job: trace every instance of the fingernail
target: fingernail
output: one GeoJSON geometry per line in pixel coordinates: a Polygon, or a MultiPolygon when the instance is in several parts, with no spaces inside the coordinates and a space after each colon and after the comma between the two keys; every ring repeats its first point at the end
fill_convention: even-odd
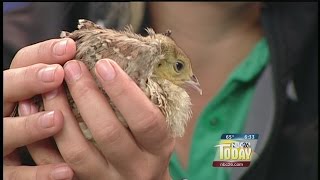
{"type": "Polygon", "coordinates": [[[58,89],[54,89],[56,90],[53,90],[44,94],[44,98],[47,100],[53,99],[53,98],[57,96],[58,92],[58,89]]]}
{"type": "Polygon", "coordinates": [[[64,39],[58,42],[54,45],[53,50],[54,55],[59,56],[61,56],[65,54],[67,45],[68,39],[64,39]]]}
{"type": "Polygon", "coordinates": [[[105,60],[101,60],[97,62],[96,67],[97,72],[103,80],[108,81],[112,80],[113,78],[114,80],[115,75],[115,71],[113,67],[108,60],[104,59],[105,60]]]}
{"type": "Polygon", "coordinates": [[[58,167],[54,169],[51,173],[51,177],[56,180],[61,180],[72,179],[72,173],[69,167],[65,166],[60,166],[62,167],[58,167]]]}
{"type": "Polygon", "coordinates": [[[45,114],[40,117],[40,123],[41,127],[45,128],[49,128],[54,126],[54,111],[52,111],[50,112],[45,114]]]}
{"type": "Polygon", "coordinates": [[[21,102],[19,104],[18,111],[19,115],[23,116],[28,115],[31,113],[31,106],[30,102],[26,101],[21,102]]]}
{"type": "Polygon", "coordinates": [[[66,79],[70,81],[74,81],[78,80],[81,76],[81,68],[78,62],[76,61],[70,61],[66,63],[64,67],[65,71],[66,79]]]}
{"type": "Polygon", "coordinates": [[[58,67],[57,65],[50,65],[40,70],[38,74],[39,78],[44,82],[50,82],[54,81],[55,73],[55,72],[58,67]]]}

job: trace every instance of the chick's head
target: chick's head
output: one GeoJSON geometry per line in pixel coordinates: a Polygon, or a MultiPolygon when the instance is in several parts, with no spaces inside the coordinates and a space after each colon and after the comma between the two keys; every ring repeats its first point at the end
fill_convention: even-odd
{"type": "Polygon", "coordinates": [[[186,85],[191,87],[198,91],[201,95],[202,94],[202,90],[200,89],[200,85],[198,80],[197,78],[193,73],[190,59],[187,56],[175,43],[173,40],[168,37],[162,36],[161,38],[162,42],[162,46],[161,46],[164,57],[157,65],[155,68],[154,74],[158,77],[161,78],[171,81],[174,84],[181,87],[187,86],[186,85]]]}

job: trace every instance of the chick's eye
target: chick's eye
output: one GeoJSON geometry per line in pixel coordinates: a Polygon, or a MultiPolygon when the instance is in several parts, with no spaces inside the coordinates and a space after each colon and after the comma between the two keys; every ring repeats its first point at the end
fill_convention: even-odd
{"type": "Polygon", "coordinates": [[[184,65],[183,62],[179,61],[178,60],[175,64],[175,69],[178,73],[179,72],[183,69],[184,65]]]}

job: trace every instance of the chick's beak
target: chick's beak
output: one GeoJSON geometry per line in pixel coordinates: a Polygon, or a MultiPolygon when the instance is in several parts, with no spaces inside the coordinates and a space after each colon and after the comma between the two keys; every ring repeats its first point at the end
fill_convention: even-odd
{"type": "Polygon", "coordinates": [[[196,76],[194,75],[193,75],[189,78],[192,80],[186,81],[186,85],[187,85],[199,92],[200,95],[202,95],[202,89],[200,88],[200,84],[196,76]]]}

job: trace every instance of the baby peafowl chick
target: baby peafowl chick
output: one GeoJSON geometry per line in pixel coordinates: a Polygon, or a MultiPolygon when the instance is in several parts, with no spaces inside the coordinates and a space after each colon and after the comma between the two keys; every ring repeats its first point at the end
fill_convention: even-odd
{"type": "MultiPolygon", "coordinates": [[[[198,90],[201,95],[202,93],[198,80],[193,73],[190,60],[186,55],[175,43],[170,37],[171,32],[169,30],[163,34],[156,34],[152,28],[145,29],[149,35],[145,37],[134,33],[130,26],[123,31],[118,31],[104,28],[88,20],[80,19],[78,29],[70,33],[62,30],[61,38],[69,37],[76,42],[77,50],[75,59],[84,62],[89,69],[99,87],[108,99],[115,113],[124,126],[128,127],[126,121],[121,114],[113,104],[108,96],[104,91],[96,76],[94,69],[95,64],[99,59],[108,58],[114,60],[135,82],[152,102],[158,107],[164,115],[169,129],[173,137],[182,136],[187,122],[191,116],[191,103],[190,98],[184,88],[186,84],[198,90]]],[[[68,100],[86,138],[93,141],[90,131],[87,128],[69,92],[67,91],[68,100]]]]}

